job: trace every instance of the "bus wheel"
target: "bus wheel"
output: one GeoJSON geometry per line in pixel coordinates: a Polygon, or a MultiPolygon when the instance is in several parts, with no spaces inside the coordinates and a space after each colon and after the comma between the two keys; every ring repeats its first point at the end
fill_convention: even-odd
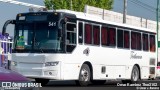
{"type": "Polygon", "coordinates": [[[34,80],[38,83],[41,83],[42,86],[45,86],[49,81],[49,79],[43,79],[37,78],[34,80]]]}
{"type": "Polygon", "coordinates": [[[139,81],[140,77],[138,76],[140,76],[138,67],[136,66],[134,66],[131,74],[131,80],[132,82],[136,82],[139,81]]]}
{"type": "Polygon", "coordinates": [[[134,66],[132,70],[131,76],[131,80],[122,80],[123,85],[124,84],[136,82],[140,80],[140,77],[138,76],[140,76],[138,67],[136,66],[134,66]]]}
{"type": "Polygon", "coordinates": [[[106,80],[92,80],[92,82],[91,80],[92,84],[98,85],[102,85],[106,83],[106,80]]]}
{"type": "Polygon", "coordinates": [[[79,76],[79,80],[76,81],[76,84],[82,86],[87,86],[90,82],[90,77],[91,75],[89,66],[87,64],[83,64],[80,71],[79,76]]]}

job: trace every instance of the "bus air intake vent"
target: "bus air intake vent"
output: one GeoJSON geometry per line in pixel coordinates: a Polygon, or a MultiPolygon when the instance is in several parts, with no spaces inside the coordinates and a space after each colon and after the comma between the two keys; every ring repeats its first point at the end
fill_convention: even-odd
{"type": "Polygon", "coordinates": [[[150,67],[150,74],[155,74],[155,67],[150,67]]]}

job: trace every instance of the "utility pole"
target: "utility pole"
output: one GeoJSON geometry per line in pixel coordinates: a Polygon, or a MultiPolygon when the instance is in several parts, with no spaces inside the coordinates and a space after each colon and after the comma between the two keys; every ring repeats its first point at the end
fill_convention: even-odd
{"type": "MultiPolygon", "coordinates": [[[[158,36],[159,30],[158,32],[159,26],[159,0],[157,0],[157,4],[156,15],[157,27],[157,42],[158,40],[158,36]]],[[[158,43],[158,45],[159,45],[159,44],[158,43]]]]}
{"type": "MultiPolygon", "coordinates": [[[[159,0],[157,0],[157,4],[156,15],[157,27],[157,47],[158,45],[157,50],[157,59],[160,59],[158,57],[158,49],[160,48],[160,44],[158,40],[159,38],[159,0]]],[[[158,61],[159,61],[160,60],[158,60],[158,61]]]]}
{"type": "Polygon", "coordinates": [[[70,8],[72,11],[72,0],[70,2],[70,8]]]}
{"type": "Polygon", "coordinates": [[[124,4],[123,13],[123,23],[126,23],[126,19],[127,9],[127,0],[124,0],[124,4]]]}

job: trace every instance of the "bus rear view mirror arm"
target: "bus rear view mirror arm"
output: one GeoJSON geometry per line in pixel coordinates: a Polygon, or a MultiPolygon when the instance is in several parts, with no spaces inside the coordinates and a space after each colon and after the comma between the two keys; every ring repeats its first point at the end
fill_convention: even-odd
{"type": "Polygon", "coordinates": [[[17,22],[14,20],[7,20],[4,25],[2,30],[2,34],[3,36],[6,32],[6,27],[10,24],[15,24],[17,22]]]}

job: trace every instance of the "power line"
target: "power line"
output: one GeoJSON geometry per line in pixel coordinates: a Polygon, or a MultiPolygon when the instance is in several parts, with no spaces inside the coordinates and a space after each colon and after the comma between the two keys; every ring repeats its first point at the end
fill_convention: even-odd
{"type": "Polygon", "coordinates": [[[156,13],[156,8],[153,7],[143,3],[137,0],[127,0],[135,4],[148,10],[149,11],[156,13]]]}
{"type": "Polygon", "coordinates": [[[148,4],[148,6],[144,4],[143,5],[141,1],[141,3],[139,2],[137,1],[139,0],[130,0],[130,2],[131,2],[146,9],[152,12],[156,13],[156,9],[150,8],[148,4]]]}
{"type": "Polygon", "coordinates": [[[156,10],[156,8],[149,5],[141,1],[137,0],[134,1],[138,1],[136,2],[140,3],[147,7],[151,9],[156,10]]]}
{"type": "Polygon", "coordinates": [[[25,6],[39,9],[44,9],[45,7],[46,6],[42,6],[28,3],[21,2],[13,0],[0,0],[0,2],[3,2],[13,4],[25,6]]]}

